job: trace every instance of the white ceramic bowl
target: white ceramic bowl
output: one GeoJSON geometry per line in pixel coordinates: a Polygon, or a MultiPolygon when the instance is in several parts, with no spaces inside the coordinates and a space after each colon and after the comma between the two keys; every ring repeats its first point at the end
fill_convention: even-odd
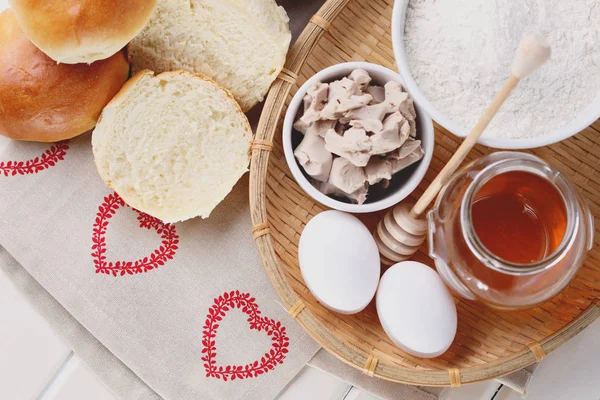
{"type": "MultiPolygon", "coordinates": [[[[404,47],[404,39],[405,21],[409,0],[396,0],[394,5],[392,19],[392,39],[394,55],[400,73],[404,79],[407,91],[411,94],[415,102],[419,104],[434,120],[456,136],[461,137],[467,136],[472,127],[464,127],[452,120],[452,116],[444,115],[429,102],[418,86],[410,70],[404,47]]],[[[593,102],[574,119],[565,126],[561,128],[537,137],[519,139],[481,137],[477,142],[494,148],[505,149],[524,149],[540,147],[561,141],[574,135],[587,127],[600,117],[600,95],[598,95],[593,102]]]]}
{"type": "Polygon", "coordinates": [[[308,89],[317,82],[331,82],[349,75],[354,69],[361,68],[367,71],[375,84],[382,85],[389,81],[396,81],[404,85],[402,78],[395,72],[379,65],[363,62],[349,62],[335,65],[320,71],[307,81],[297,92],[288,107],[284,121],[282,137],[284,150],[287,163],[295,179],[302,189],[316,201],[333,209],[353,213],[365,213],[378,211],[393,206],[408,196],[419,184],[427,171],[433,154],[434,142],[434,132],[432,120],[415,101],[415,109],[417,113],[417,139],[421,140],[425,155],[420,161],[394,175],[387,189],[380,191],[377,196],[372,196],[375,187],[369,187],[369,196],[364,204],[360,205],[335,199],[323,194],[310,183],[292,153],[301,140],[302,134],[293,129],[293,125],[302,105],[302,100],[308,89]]]}

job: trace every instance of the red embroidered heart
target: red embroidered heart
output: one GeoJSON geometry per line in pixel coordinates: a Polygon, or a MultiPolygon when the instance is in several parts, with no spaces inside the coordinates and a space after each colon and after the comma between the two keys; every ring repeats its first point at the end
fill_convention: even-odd
{"type": "Polygon", "coordinates": [[[289,339],[286,335],[286,328],[278,321],[262,317],[254,298],[251,298],[249,293],[241,293],[237,291],[226,292],[222,295],[214,299],[214,303],[209,310],[205,324],[203,328],[202,351],[205,355],[201,358],[205,363],[206,377],[228,380],[242,379],[256,377],[274,369],[278,364],[282,364],[288,352],[289,339]],[[216,366],[216,334],[219,326],[218,322],[225,316],[226,312],[236,307],[248,315],[249,328],[265,332],[272,340],[272,348],[263,355],[261,359],[246,365],[238,365],[216,366]]]}
{"type": "Polygon", "coordinates": [[[24,175],[37,173],[50,167],[55,165],[59,161],[63,160],[69,148],[67,144],[69,141],[62,141],[53,145],[41,155],[32,159],[25,161],[16,161],[0,162],[0,174],[7,176],[24,175]]]}
{"type": "Polygon", "coordinates": [[[148,215],[135,209],[132,210],[138,214],[139,228],[154,229],[157,234],[161,235],[162,242],[160,247],[154,251],[151,255],[135,261],[114,261],[107,262],[105,254],[106,250],[105,234],[110,220],[119,208],[126,206],[125,202],[115,193],[105,197],[103,202],[100,206],[93,226],[92,239],[92,255],[96,269],[96,273],[117,275],[122,276],[126,274],[131,275],[149,271],[165,264],[165,262],[173,258],[178,248],[179,239],[174,225],[166,224],[154,217],[148,215]]]}

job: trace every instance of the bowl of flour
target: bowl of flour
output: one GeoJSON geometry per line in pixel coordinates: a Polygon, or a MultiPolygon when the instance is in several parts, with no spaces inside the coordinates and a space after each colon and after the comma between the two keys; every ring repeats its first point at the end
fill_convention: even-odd
{"type": "Polygon", "coordinates": [[[460,138],[466,136],[507,79],[519,41],[525,33],[540,33],[548,39],[552,47],[552,58],[542,67],[524,79],[514,91],[481,137],[478,142],[491,147],[507,149],[521,149],[545,146],[567,138],[586,128],[600,116],[600,4],[596,1],[530,0],[396,0],[392,20],[392,35],[395,58],[407,89],[414,99],[435,121],[460,138]]]}

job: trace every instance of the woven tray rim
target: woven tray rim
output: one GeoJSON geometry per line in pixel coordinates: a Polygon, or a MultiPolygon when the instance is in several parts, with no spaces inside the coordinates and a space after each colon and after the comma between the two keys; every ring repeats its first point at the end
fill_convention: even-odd
{"type": "Polygon", "coordinates": [[[539,342],[535,342],[521,351],[480,366],[457,369],[451,368],[447,370],[427,370],[407,368],[388,363],[373,356],[345,341],[320,322],[311,311],[307,309],[301,297],[296,294],[288,280],[275,252],[270,232],[266,208],[266,186],[267,172],[272,141],[280,118],[284,110],[286,99],[301,69],[314,46],[329,27],[331,23],[351,0],[328,0],[312,18],[290,50],[283,70],[269,91],[259,122],[251,155],[249,196],[251,217],[255,242],[265,269],[275,289],[289,313],[321,346],[341,360],[369,375],[396,382],[415,385],[436,386],[459,386],[466,383],[472,383],[500,377],[528,366],[540,360],[540,347],[541,357],[552,352],[588,326],[600,316],[600,304],[594,302],[576,318],[559,330],[539,342]]]}

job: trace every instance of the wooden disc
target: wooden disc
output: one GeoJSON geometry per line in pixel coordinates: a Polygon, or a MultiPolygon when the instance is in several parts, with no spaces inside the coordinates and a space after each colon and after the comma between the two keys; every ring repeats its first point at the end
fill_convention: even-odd
{"type": "Polygon", "coordinates": [[[393,217],[392,212],[387,212],[383,220],[385,228],[390,235],[397,241],[405,244],[409,246],[420,246],[425,240],[426,235],[422,235],[418,236],[407,232],[401,227],[397,224],[393,217]]]}
{"type": "Polygon", "coordinates": [[[389,267],[395,264],[396,264],[396,262],[389,260],[380,254],[380,258],[381,262],[384,266],[389,267]]]}
{"type": "Polygon", "coordinates": [[[381,255],[389,260],[396,262],[405,261],[411,258],[407,255],[401,255],[389,249],[381,240],[377,232],[375,232],[374,237],[378,248],[381,255]]]}
{"type": "Polygon", "coordinates": [[[400,255],[412,256],[418,250],[419,246],[409,246],[406,244],[398,241],[393,237],[389,233],[384,225],[383,220],[378,223],[377,230],[378,236],[385,245],[391,250],[400,255]]]}
{"type": "Polygon", "coordinates": [[[409,233],[418,236],[425,235],[427,232],[427,221],[424,219],[416,219],[410,216],[410,210],[413,205],[409,203],[401,203],[393,208],[393,215],[395,220],[400,227],[409,233]]]}

